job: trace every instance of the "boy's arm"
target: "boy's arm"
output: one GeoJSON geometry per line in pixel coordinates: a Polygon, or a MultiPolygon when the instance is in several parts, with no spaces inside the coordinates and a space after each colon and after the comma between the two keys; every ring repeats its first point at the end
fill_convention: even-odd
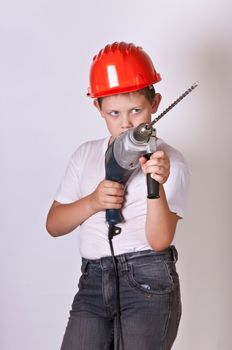
{"type": "Polygon", "coordinates": [[[147,199],[147,204],[146,233],[147,239],[150,245],[155,251],[159,251],[163,250],[168,247],[171,243],[173,239],[175,233],[177,222],[180,217],[174,213],[170,211],[168,205],[164,189],[162,184],[160,184],[160,198],[156,199],[147,199]]]}
{"type": "Polygon", "coordinates": [[[72,203],[66,204],[62,204],[56,201],[54,201],[50,209],[47,217],[46,226],[47,231],[54,237],[64,235],[71,232],[80,225],[87,219],[91,216],[100,211],[107,209],[121,209],[124,198],[124,189],[122,185],[116,182],[111,181],[107,180],[102,180],[99,184],[93,193],[76,201],[72,203]]]}
{"type": "Polygon", "coordinates": [[[140,159],[142,169],[145,174],[150,173],[152,178],[153,178],[160,183],[160,198],[156,199],[147,199],[147,208],[146,229],[146,233],[147,239],[150,245],[154,250],[159,251],[163,250],[168,247],[171,243],[173,239],[175,232],[177,222],[180,217],[174,213],[170,211],[167,201],[166,196],[163,185],[167,180],[169,175],[170,169],[170,164],[168,156],[162,151],[157,151],[151,156],[150,160],[147,161],[144,157],[140,159]]]}

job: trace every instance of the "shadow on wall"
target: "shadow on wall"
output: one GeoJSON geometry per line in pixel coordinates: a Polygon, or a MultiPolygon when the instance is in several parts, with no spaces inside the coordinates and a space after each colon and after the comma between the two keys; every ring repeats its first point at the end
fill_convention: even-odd
{"type": "MultiPolygon", "coordinates": [[[[192,186],[195,187],[194,194],[203,193],[207,199],[207,207],[213,206],[217,213],[223,209],[224,214],[228,214],[231,195],[231,191],[230,180],[232,172],[232,153],[231,138],[232,122],[231,111],[232,61],[232,46],[228,46],[221,40],[215,38],[214,42],[208,41],[204,42],[191,53],[191,61],[193,71],[197,69],[196,76],[199,76],[200,84],[197,99],[199,100],[197,120],[197,134],[192,136],[193,140],[192,145],[193,148],[191,152],[190,159],[193,176],[192,186]]],[[[196,203],[199,209],[199,197],[195,196],[196,203]]],[[[214,215],[211,220],[215,219],[214,215]]]]}
{"type": "Polygon", "coordinates": [[[214,40],[202,42],[200,46],[191,51],[189,55],[191,59],[191,70],[195,70],[195,75],[199,77],[200,82],[199,101],[199,110],[200,114],[198,117],[199,125],[207,141],[207,145],[212,147],[211,151],[208,155],[210,158],[210,153],[213,154],[212,150],[216,151],[222,158],[223,156],[219,149],[224,146],[232,153],[232,147],[228,147],[230,140],[230,133],[232,122],[232,118],[230,117],[231,101],[232,69],[232,46],[230,46],[218,38],[214,38],[214,40]],[[219,143],[223,140],[222,144],[219,143]]]}
{"type": "Polygon", "coordinates": [[[183,223],[184,232],[178,233],[178,244],[180,248],[182,259],[180,263],[180,271],[183,276],[183,286],[185,317],[184,327],[189,326],[184,331],[187,340],[192,338],[195,348],[203,349],[202,344],[207,343],[208,349],[210,341],[204,331],[205,325],[210,328],[214,343],[222,343],[221,349],[229,348],[228,343],[229,325],[231,302],[231,292],[232,288],[231,281],[227,278],[230,274],[230,249],[232,241],[231,230],[231,199],[232,151],[231,141],[232,119],[230,110],[231,106],[232,66],[232,48],[223,41],[215,37],[214,40],[202,42],[196,47],[189,50],[189,68],[199,79],[200,83],[196,100],[197,104],[194,129],[191,135],[187,157],[192,172],[190,193],[186,219],[183,223]],[[199,320],[199,310],[201,310],[201,316],[199,320]]]}
{"type": "Polygon", "coordinates": [[[191,174],[191,183],[189,201],[189,206],[187,211],[190,219],[189,235],[194,237],[197,250],[202,248],[202,244],[205,250],[209,243],[217,250],[221,246],[224,250],[232,241],[230,233],[231,198],[232,152],[231,138],[232,122],[231,111],[232,61],[232,46],[219,38],[215,37],[201,42],[198,46],[192,47],[188,50],[190,68],[188,70],[193,72],[194,76],[199,77],[200,82],[195,101],[196,106],[194,112],[197,115],[190,117],[194,119],[192,126],[194,130],[189,130],[191,139],[188,143],[188,153],[186,157],[190,166],[191,174]]]}

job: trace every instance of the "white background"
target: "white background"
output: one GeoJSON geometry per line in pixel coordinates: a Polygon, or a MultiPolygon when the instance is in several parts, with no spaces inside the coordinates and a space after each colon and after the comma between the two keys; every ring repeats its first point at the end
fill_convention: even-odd
{"type": "Polygon", "coordinates": [[[79,144],[87,140],[106,136],[107,132],[103,122],[92,105],[92,101],[85,95],[88,84],[88,71],[93,56],[108,43],[125,40],[140,45],[150,54],[158,71],[162,76],[162,82],[157,85],[157,89],[163,96],[160,112],[181,93],[196,80],[200,81],[199,87],[161,121],[157,125],[158,135],[182,151],[189,164],[192,174],[190,195],[185,219],[178,225],[177,240],[179,255],[178,269],[181,279],[183,307],[183,315],[174,350],[230,350],[232,346],[231,323],[231,224],[231,139],[232,27],[232,6],[230,0],[161,1],[121,0],[115,1],[39,0],[9,0],[0,5],[0,100],[1,210],[1,234],[0,349],[5,350],[59,350],[68,317],[68,312],[75,292],[80,271],[80,257],[78,251],[78,231],[64,237],[53,239],[46,233],[45,224],[46,216],[70,156],[79,144]]]}

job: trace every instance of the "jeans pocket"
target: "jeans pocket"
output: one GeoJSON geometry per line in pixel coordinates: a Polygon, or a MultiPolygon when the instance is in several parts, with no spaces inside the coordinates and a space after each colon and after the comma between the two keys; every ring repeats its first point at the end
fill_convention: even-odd
{"type": "Polygon", "coordinates": [[[179,278],[178,274],[176,270],[176,266],[174,261],[165,261],[166,268],[170,277],[172,280],[174,285],[179,285],[179,278]]]}
{"type": "Polygon", "coordinates": [[[182,313],[182,306],[180,289],[179,276],[176,270],[176,266],[174,262],[172,261],[167,261],[165,262],[167,269],[167,270],[173,282],[174,288],[174,307],[176,310],[176,325],[178,329],[182,313]]]}
{"type": "Polygon", "coordinates": [[[171,303],[170,306],[171,306],[169,318],[167,323],[165,340],[166,347],[163,347],[166,349],[167,346],[168,350],[172,345],[177,335],[179,325],[181,317],[182,311],[182,307],[180,289],[179,277],[177,271],[176,273],[176,269],[175,262],[171,261],[165,261],[165,263],[166,267],[171,279],[173,280],[173,291],[171,299],[171,303]]]}
{"type": "Polygon", "coordinates": [[[163,294],[170,293],[173,289],[173,281],[171,276],[168,271],[164,261],[153,261],[148,264],[141,264],[139,265],[131,264],[129,269],[128,278],[129,283],[132,287],[141,292],[147,294],[163,294]]]}

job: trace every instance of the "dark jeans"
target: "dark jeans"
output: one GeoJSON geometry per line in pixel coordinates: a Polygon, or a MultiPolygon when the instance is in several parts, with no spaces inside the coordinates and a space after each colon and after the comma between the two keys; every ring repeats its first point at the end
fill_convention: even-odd
{"type": "MultiPolygon", "coordinates": [[[[149,250],[124,254],[116,256],[119,274],[120,292],[121,326],[121,338],[124,346],[121,345],[120,350],[170,350],[176,337],[181,314],[181,305],[178,275],[175,266],[177,258],[177,252],[174,246],[160,252],[149,250]]],[[[82,275],[79,282],[79,290],[74,299],[62,345],[61,350],[114,350],[114,334],[116,330],[115,322],[116,308],[115,276],[111,257],[105,257],[97,260],[82,259],[82,275]]]]}

